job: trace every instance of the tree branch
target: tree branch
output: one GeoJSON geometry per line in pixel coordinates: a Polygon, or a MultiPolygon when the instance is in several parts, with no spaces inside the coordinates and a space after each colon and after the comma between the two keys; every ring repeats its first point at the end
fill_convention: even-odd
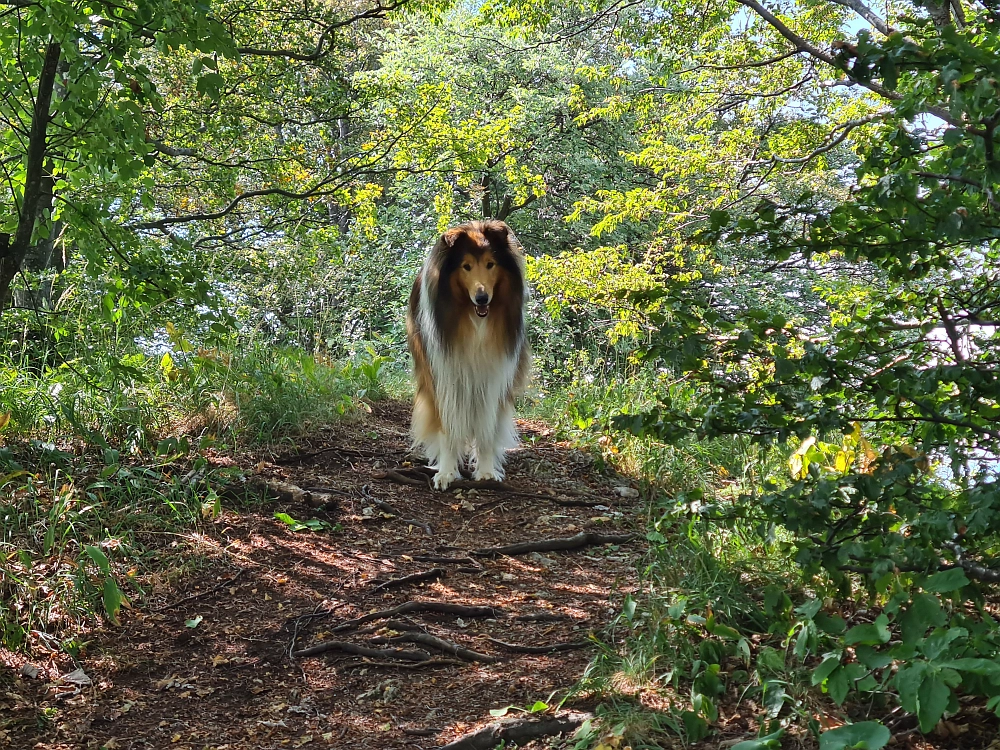
{"type": "Polygon", "coordinates": [[[851,9],[868,22],[881,33],[886,37],[897,30],[890,26],[885,21],[860,0],[830,0],[834,3],[851,9]]]}
{"type": "MultiPolygon", "coordinates": [[[[899,101],[904,98],[901,93],[887,89],[876,82],[861,80],[855,77],[831,54],[819,48],[792,30],[759,2],[755,0],[737,0],[737,2],[753,11],[800,51],[805,52],[839,70],[843,71],[853,85],[861,86],[891,101],[899,101]]],[[[947,109],[932,105],[923,107],[923,111],[967,132],[982,136],[986,132],[980,128],[975,128],[955,117],[947,109]]]]}
{"type": "Polygon", "coordinates": [[[404,6],[410,0],[397,0],[386,5],[382,4],[381,0],[377,0],[375,7],[355,14],[345,19],[325,25],[318,39],[314,52],[302,52],[294,50],[278,49],[268,49],[252,47],[241,47],[237,49],[241,55],[268,57],[278,57],[306,62],[314,62],[329,53],[333,48],[332,44],[327,46],[327,38],[337,29],[345,27],[364,20],[385,18],[385,14],[404,6]]]}

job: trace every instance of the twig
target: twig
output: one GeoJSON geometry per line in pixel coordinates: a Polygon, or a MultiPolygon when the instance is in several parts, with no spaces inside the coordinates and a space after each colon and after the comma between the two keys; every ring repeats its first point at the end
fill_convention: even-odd
{"type": "Polygon", "coordinates": [[[446,576],[446,570],[443,568],[434,568],[430,570],[409,575],[399,578],[386,581],[375,587],[372,592],[378,592],[390,588],[408,585],[414,583],[430,580],[434,580],[446,576]]]}
{"type": "Polygon", "coordinates": [[[432,612],[457,615],[472,618],[495,618],[503,615],[503,610],[495,607],[461,605],[432,601],[410,601],[394,608],[368,614],[342,623],[332,628],[333,633],[351,629],[375,620],[392,618],[399,615],[417,612],[432,612]]]}
{"type": "Polygon", "coordinates": [[[590,532],[582,532],[571,537],[548,539],[529,542],[524,542],[498,547],[486,548],[472,551],[473,555],[483,557],[495,557],[503,555],[519,555],[534,552],[573,550],[588,546],[608,544],[624,544],[637,538],[638,534],[606,535],[590,532]]]}
{"type": "Polygon", "coordinates": [[[188,596],[177,601],[154,610],[156,612],[163,612],[169,610],[186,603],[192,601],[208,596],[225,587],[233,584],[246,572],[247,568],[241,568],[231,579],[221,582],[209,590],[188,596]]]}
{"type": "Polygon", "coordinates": [[[564,642],[547,645],[535,646],[512,644],[489,637],[487,639],[493,644],[514,652],[533,654],[544,654],[552,652],[573,650],[580,649],[595,645],[593,641],[564,642]]]}
{"type": "Polygon", "coordinates": [[[292,631],[292,636],[287,651],[289,658],[294,659],[295,648],[301,627],[303,622],[328,616],[338,609],[347,605],[347,602],[343,602],[321,611],[317,610],[300,616],[295,619],[292,631]]]}
{"type": "Polygon", "coordinates": [[[455,643],[445,640],[424,632],[408,632],[398,636],[385,638],[385,637],[372,639],[372,643],[379,645],[402,643],[406,642],[420,644],[457,657],[464,660],[491,664],[500,661],[500,658],[467,649],[455,643]]]}
{"type": "Polygon", "coordinates": [[[392,649],[375,649],[346,642],[338,641],[327,641],[311,647],[294,652],[293,657],[298,658],[315,655],[329,651],[341,651],[348,653],[372,657],[394,658],[413,662],[428,661],[431,657],[429,653],[418,650],[392,649]]]}

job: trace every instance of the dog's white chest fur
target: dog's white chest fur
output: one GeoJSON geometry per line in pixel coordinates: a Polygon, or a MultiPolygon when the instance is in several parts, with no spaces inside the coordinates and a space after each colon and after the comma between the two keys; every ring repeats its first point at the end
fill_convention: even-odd
{"type": "Polygon", "coordinates": [[[434,321],[432,302],[425,289],[420,298],[420,327],[434,386],[434,396],[442,431],[440,435],[430,441],[424,436],[415,435],[438,468],[435,484],[445,486],[458,475],[458,461],[462,455],[472,453],[476,464],[475,476],[482,479],[503,477],[503,453],[518,444],[509,396],[518,368],[517,347],[514,353],[499,352],[489,338],[488,319],[473,317],[473,335],[450,347],[445,347],[434,321]]]}

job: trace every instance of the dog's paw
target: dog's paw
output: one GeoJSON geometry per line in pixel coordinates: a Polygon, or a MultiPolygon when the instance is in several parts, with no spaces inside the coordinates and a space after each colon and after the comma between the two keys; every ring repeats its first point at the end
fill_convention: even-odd
{"type": "Polygon", "coordinates": [[[458,472],[443,472],[439,470],[435,475],[433,479],[433,484],[436,490],[446,490],[451,483],[459,477],[458,472]]]}
{"type": "Polygon", "coordinates": [[[474,480],[481,481],[503,481],[504,477],[504,472],[502,468],[488,467],[483,467],[481,471],[478,467],[473,475],[474,480]]]}

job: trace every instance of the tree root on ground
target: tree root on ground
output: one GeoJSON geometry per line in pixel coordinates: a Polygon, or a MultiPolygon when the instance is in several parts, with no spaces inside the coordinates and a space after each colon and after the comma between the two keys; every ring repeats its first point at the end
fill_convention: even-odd
{"type": "Polygon", "coordinates": [[[414,662],[373,661],[365,660],[345,665],[347,668],[376,667],[387,667],[399,669],[412,670],[427,668],[435,668],[447,666],[467,666],[466,662],[457,659],[441,658],[436,659],[432,658],[424,661],[414,662]]]}
{"type": "Polygon", "coordinates": [[[412,662],[430,661],[431,656],[428,652],[417,650],[391,649],[375,649],[347,642],[337,641],[327,641],[311,647],[293,652],[292,657],[297,658],[314,655],[331,651],[341,651],[362,656],[377,657],[396,659],[412,662]]]}
{"type": "Polygon", "coordinates": [[[376,586],[372,592],[379,592],[391,588],[429,580],[434,580],[446,576],[446,570],[443,568],[434,568],[427,571],[417,573],[386,581],[376,586]]]}
{"type": "Polygon", "coordinates": [[[538,646],[533,646],[507,643],[490,637],[486,639],[493,644],[514,652],[532,654],[544,654],[554,652],[580,649],[595,645],[594,641],[564,642],[538,646]]]}
{"type": "Polygon", "coordinates": [[[604,535],[593,532],[582,532],[571,537],[547,539],[476,550],[471,554],[481,557],[495,557],[505,555],[511,556],[537,552],[573,550],[589,546],[608,544],[621,544],[637,539],[638,534],[604,535]]]}
{"type": "Polygon", "coordinates": [[[495,618],[504,616],[503,610],[495,607],[458,605],[449,603],[430,601],[410,601],[390,609],[372,613],[341,623],[330,630],[334,632],[342,632],[376,620],[385,619],[390,619],[398,615],[420,612],[434,612],[472,618],[495,618]]]}
{"type": "Polygon", "coordinates": [[[457,644],[437,637],[424,632],[408,632],[400,636],[376,638],[372,639],[372,643],[378,645],[389,645],[408,642],[425,646],[457,657],[466,661],[490,664],[498,662],[500,658],[478,652],[462,647],[457,644]]]}
{"type": "Polygon", "coordinates": [[[505,747],[513,744],[522,745],[533,740],[574,730],[588,719],[592,718],[591,714],[579,712],[571,712],[561,716],[542,718],[524,718],[511,721],[494,723],[443,746],[438,750],[492,750],[503,742],[505,747]]]}

